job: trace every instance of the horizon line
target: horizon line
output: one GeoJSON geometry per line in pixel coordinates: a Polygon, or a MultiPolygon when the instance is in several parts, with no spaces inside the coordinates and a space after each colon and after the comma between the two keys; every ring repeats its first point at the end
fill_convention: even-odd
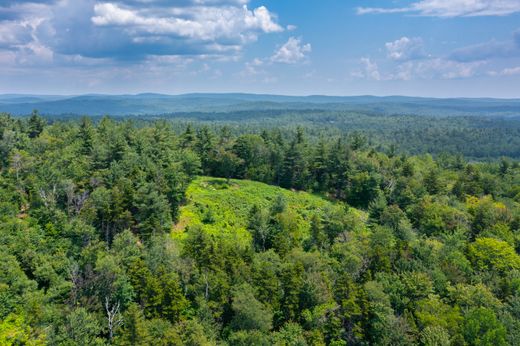
{"type": "Polygon", "coordinates": [[[449,99],[460,100],[480,100],[484,99],[507,100],[520,100],[520,95],[516,97],[475,96],[455,96],[451,97],[431,96],[417,96],[401,94],[389,94],[385,95],[369,94],[352,94],[348,95],[342,94],[287,94],[265,93],[231,91],[221,92],[213,92],[195,91],[193,92],[174,93],[150,92],[126,93],[95,93],[61,94],[55,93],[49,94],[29,93],[16,93],[8,92],[0,93],[0,96],[9,96],[14,97],[18,96],[51,97],[65,97],[70,98],[86,96],[126,96],[131,97],[147,95],[167,96],[174,97],[196,95],[240,95],[284,97],[305,98],[315,97],[346,98],[366,97],[383,98],[394,98],[398,97],[407,98],[430,99],[449,100],[449,99]]]}

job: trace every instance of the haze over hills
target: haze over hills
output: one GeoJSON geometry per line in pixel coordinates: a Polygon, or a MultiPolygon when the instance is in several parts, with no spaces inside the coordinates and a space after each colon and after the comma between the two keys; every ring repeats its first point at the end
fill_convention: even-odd
{"type": "Polygon", "coordinates": [[[185,112],[220,112],[243,111],[319,109],[323,110],[356,111],[381,114],[403,114],[436,116],[443,115],[469,115],[520,116],[520,99],[464,98],[455,98],[443,99],[397,96],[378,97],[374,96],[326,96],[322,95],[300,96],[291,96],[260,94],[230,93],[221,94],[201,93],[174,95],[145,93],[134,95],[113,95],[93,94],[69,96],[8,94],[0,95],[0,111],[16,115],[27,115],[35,109],[45,115],[90,115],[94,116],[105,115],[121,116],[128,115],[158,115],[185,112]]]}

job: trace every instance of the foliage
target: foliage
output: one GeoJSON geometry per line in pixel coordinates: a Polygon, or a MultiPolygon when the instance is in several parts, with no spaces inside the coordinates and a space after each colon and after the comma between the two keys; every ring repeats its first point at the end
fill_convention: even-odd
{"type": "Polygon", "coordinates": [[[367,132],[343,136],[321,136],[314,127],[262,129],[259,133],[246,126],[238,130],[213,126],[190,126],[180,129],[165,121],[150,123],[104,119],[49,123],[36,113],[26,119],[0,115],[0,344],[5,345],[252,345],[515,345],[520,343],[520,187],[520,164],[507,158],[487,163],[466,162],[461,156],[400,155],[397,150],[378,151],[367,132]]]}

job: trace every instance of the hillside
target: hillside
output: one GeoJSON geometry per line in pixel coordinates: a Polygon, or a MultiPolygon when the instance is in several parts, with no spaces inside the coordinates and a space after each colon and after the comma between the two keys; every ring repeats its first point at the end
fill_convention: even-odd
{"type": "MultiPolygon", "coordinates": [[[[278,196],[282,195],[287,203],[287,212],[292,215],[295,222],[295,230],[303,239],[309,235],[310,221],[314,213],[321,213],[325,210],[343,209],[342,205],[331,202],[321,197],[305,192],[287,190],[282,188],[248,180],[230,180],[229,185],[225,179],[209,177],[199,177],[192,182],[186,192],[186,204],[181,207],[179,220],[173,231],[175,237],[183,236],[186,227],[193,226],[201,226],[203,230],[213,234],[234,237],[242,244],[249,243],[250,235],[247,229],[249,215],[253,205],[268,209],[274,203],[278,196]]],[[[351,207],[350,214],[362,219],[367,218],[364,213],[351,207]]]]}
{"type": "Polygon", "coordinates": [[[469,162],[460,157],[405,156],[382,152],[359,139],[339,141],[330,135],[315,144],[305,131],[232,134],[214,128],[187,130],[180,137],[172,127],[115,120],[46,123],[39,115],[21,119],[0,115],[0,220],[0,346],[27,345],[261,345],[520,345],[520,162],[507,159],[489,163],[469,162]],[[235,180],[215,179],[225,173],[235,180]],[[195,177],[200,170],[206,177],[195,177]]]}
{"type": "Polygon", "coordinates": [[[304,110],[315,109],[333,111],[350,111],[365,112],[386,115],[398,114],[438,116],[448,115],[509,116],[518,116],[520,112],[520,100],[516,99],[466,98],[452,98],[446,99],[394,96],[383,97],[369,96],[293,96],[230,93],[214,94],[193,94],[171,95],[145,93],[134,95],[109,95],[97,94],[70,96],[40,95],[24,95],[10,94],[0,95],[0,112],[6,112],[15,115],[28,115],[35,109],[46,115],[79,115],[102,116],[107,114],[112,116],[143,115],[153,116],[164,115],[174,116],[180,112],[203,112],[208,113],[219,112],[291,110],[304,110]]]}

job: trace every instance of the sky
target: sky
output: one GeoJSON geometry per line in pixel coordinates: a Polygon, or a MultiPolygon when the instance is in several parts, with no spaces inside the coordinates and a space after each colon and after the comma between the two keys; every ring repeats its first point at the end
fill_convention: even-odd
{"type": "Polygon", "coordinates": [[[69,95],[90,93],[127,94],[150,92],[170,94],[197,92],[239,92],[296,95],[398,95],[444,97],[485,97],[520,98],[520,0],[202,0],[0,0],[0,93],[53,94],[69,95]]]}

